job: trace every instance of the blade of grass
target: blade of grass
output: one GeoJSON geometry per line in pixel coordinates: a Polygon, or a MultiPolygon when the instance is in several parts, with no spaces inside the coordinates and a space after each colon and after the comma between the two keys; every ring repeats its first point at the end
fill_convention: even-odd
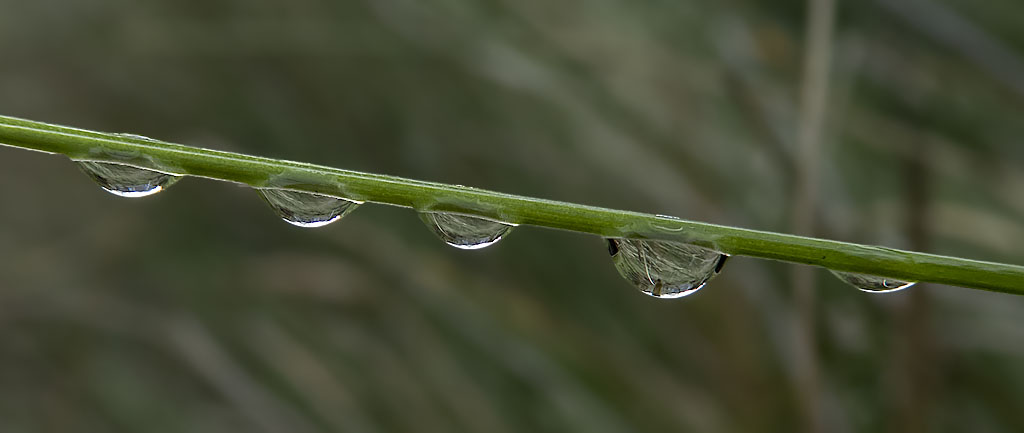
{"type": "Polygon", "coordinates": [[[472,188],[339,169],[305,163],[279,160],[186,146],[123,134],[104,133],[9,117],[0,116],[0,143],[15,147],[65,155],[71,158],[126,163],[142,168],[245,184],[255,187],[277,187],[424,210],[459,212],[512,223],[573,231],[608,237],[631,237],[686,242],[715,249],[730,254],[819,266],[841,271],[871,274],[910,281],[938,283],[1024,295],[1024,267],[777,233],[724,226],[659,216],[507,194],[472,188]]]}

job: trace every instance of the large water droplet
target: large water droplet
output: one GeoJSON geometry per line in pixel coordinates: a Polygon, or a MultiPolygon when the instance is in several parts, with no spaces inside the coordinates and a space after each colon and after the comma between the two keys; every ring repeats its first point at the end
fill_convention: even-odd
{"type": "Polygon", "coordinates": [[[311,193],[273,188],[260,188],[256,191],[285,222],[301,227],[320,227],[338,220],[356,208],[361,202],[329,196],[311,193]]]}
{"type": "Polygon", "coordinates": [[[902,290],[913,286],[916,282],[907,282],[894,279],[864,274],[835,271],[830,271],[843,281],[863,291],[871,293],[887,293],[902,290]]]}
{"type": "Polygon", "coordinates": [[[619,273],[642,292],[648,295],[659,298],[678,298],[690,295],[698,291],[715,275],[720,272],[728,256],[718,251],[694,245],[676,242],[633,239],[607,239],[609,252],[619,273]]]}
{"type": "Polygon", "coordinates": [[[453,247],[470,250],[484,248],[500,241],[514,226],[513,224],[499,222],[477,217],[445,212],[420,212],[419,215],[421,219],[441,240],[453,247]]]}
{"type": "Polygon", "coordinates": [[[113,194],[124,197],[144,197],[160,192],[179,180],[180,176],[122,164],[92,161],[76,161],[77,165],[104,190],[113,194]]]}

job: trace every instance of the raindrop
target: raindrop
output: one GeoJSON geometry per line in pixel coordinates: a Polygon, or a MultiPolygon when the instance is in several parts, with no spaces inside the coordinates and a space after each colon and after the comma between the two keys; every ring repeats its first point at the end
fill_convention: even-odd
{"type": "Polygon", "coordinates": [[[863,291],[871,293],[886,293],[898,291],[908,288],[916,284],[915,282],[907,282],[894,279],[864,274],[852,273],[836,271],[830,271],[836,276],[843,281],[863,291]]]}
{"type": "Polygon", "coordinates": [[[96,182],[103,190],[119,196],[132,198],[148,196],[162,191],[179,180],[180,176],[123,164],[92,161],[75,161],[81,170],[96,182]]]}
{"type": "Polygon", "coordinates": [[[609,252],[619,273],[642,292],[653,297],[666,299],[683,297],[693,294],[703,287],[712,277],[720,272],[728,256],[718,251],[690,244],[674,242],[633,239],[607,239],[609,252]]]}
{"type": "Polygon", "coordinates": [[[311,193],[273,188],[260,188],[256,190],[267,204],[286,222],[301,227],[320,227],[338,220],[356,208],[362,202],[329,196],[311,193]]]}
{"type": "Polygon", "coordinates": [[[443,241],[449,245],[457,248],[469,250],[480,249],[494,244],[501,240],[515,225],[477,217],[445,212],[420,212],[419,215],[422,221],[443,241]]]}
{"type": "Polygon", "coordinates": [[[115,135],[125,138],[133,139],[152,142],[158,141],[149,137],[137,134],[129,133],[115,133],[115,135]]]}

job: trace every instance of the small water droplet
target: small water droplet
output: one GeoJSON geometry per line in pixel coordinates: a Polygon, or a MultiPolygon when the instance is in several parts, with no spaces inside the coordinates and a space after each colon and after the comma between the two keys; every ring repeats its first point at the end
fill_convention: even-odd
{"type": "Polygon", "coordinates": [[[836,276],[843,281],[863,291],[871,293],[886,293],[898,291],[908,288],[916,284],[915,282],[907,282],[894,279],[871,275],[836,271],[830,271],[836,276]]]}
{"type": "Polygon", "coordinates": [[[642,292],[651,296],[664,299],[688,296],[700,290],[716,274],[720,272],[728,256],[718,251],[690,244],[674,242],[633,239],[607,239],[610,253],[615,266],[620,274],[642,292]]]}
{"type": "Polygon", "coordinates": [[[356,208],[361,202],[329,196],[305,192],[272,188],[258,188],[257,191],[267,204],[285,221],[296,226],[309,228],[324,226],[340,219],[356,208]]]}
{"type": "Polygon", "coordinates": [[[153,142],[158,141],[149,137],[137,134],[129,133],[115,133],[115,135],[126,138],[136,139],[139,140],[153,142]]]}
{"type": "Polygon", "coordinates": [[[422,221],[443,241],[449,245],[457,248],[469,250],[480,249],[495,244],[508,234],[515,225],[486,219],[478,217],[446,212],[420,212],[419,215],[422,221]]]}
{"type": "Polygon", "coordinates": [[[106,191],[119,196],[132,198],[153,195],[165,189],[179,180],[180,176],[123,164],[92,161],[75,161],[81,170],[96,182],[100,187],[106,191]]]}

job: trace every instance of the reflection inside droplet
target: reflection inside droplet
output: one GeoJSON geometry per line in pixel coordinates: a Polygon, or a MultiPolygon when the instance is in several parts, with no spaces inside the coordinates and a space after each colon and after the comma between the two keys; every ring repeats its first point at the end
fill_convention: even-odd
{"type": "Polygon", "coordinates": [[[512,224],[494,221],[478,217],[446,212],[420,212],[419,215],[422,221],[443,241],[449,245],[457,248],[470,250],[484,248],[500,241],[515,226],[512,224]]]}
{"type": "Polygon", "coordinates": [[[310,228],[324,226],[340,219],[356,208],[362,202],[335,197],[305,192],[272,188],[260,188],[256,190],[267,204],[285,221],[296,226],[310,228]]]}
{"type": "Polygon", "coordinates": [[[863,291],[871,293],[888,293],[902,290],[913,286],[916,282],[907,282],[895,279],[865,274],[853,273],[837,271],[830,271],[841,280],[863,291]]]}
{"type": "Polygon", "coordinates": [[[728,256],[718,251],[694,245],[675,242],[633,239],[607,239],[609,252],[619,273],[642,292],[654,297],[666,299],[688,296],[698,291],[716,274],[720,272],[728,256]]]}
{"type": "Polygon", "coordinates": [[[165,189],[179,180],[180,176],[123,164],[92,161],[75,161],[81,170],[97,183],[100,187],[106,191],[119,196],[133,198],[153,195],[165,189]]]}

